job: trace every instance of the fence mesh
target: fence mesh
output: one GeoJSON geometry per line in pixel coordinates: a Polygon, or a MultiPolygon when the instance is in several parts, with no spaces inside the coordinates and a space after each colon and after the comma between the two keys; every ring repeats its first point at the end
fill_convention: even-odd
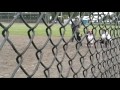
{"type": "Polygon", "coordinates": [[[43,12],[37,12],[36,21],[34,18],[34,23],[27,22],[26,18],[23,12],[17,12],[9,19],[9,23],[4,23],[4,20],[0,21],[0,33],[1,31],[0,40],[0,77],[7,78],[15,78],[19,77],[26,78],[79,78],[119,78],[120,72],[120,58],[119,60],[120,54],[120,37],[119,16],[119,12],[113,12],[111,15],[111,12],[66,12],[65,16],[62,12],[52,12],[53,17],[49,19],[46,19],[47,13],[43,12]],[[76,18],[78,21],[77,25],[75,22],[76,18]],[[22,31],[24,35],[17,35],[21,33],[22,31]],[[22,24],[25,28],[21,27],[22,24]],[[16,21],[20,21],[19,23],[16,21]],[[65,18],[60,18],[63,17],[65,18]]]}

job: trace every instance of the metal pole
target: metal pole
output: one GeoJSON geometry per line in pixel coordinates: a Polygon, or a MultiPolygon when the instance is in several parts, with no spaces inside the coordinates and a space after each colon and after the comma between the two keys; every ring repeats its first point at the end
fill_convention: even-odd
{"type": "Polygon", "coordinates": [[[8,14],[8,23],[9,21],[9,12],[8,14]]]}
{"type": "Polygon", "coordinates": [[[63,13],[61,11],[61,21],[63,24],[63,13]]]}
{"type": "Polygon", "coordinates": [[[63,15],[61,11],[61,13],[61,18],[63,15]]]}
{"type": "Polygon", "coordinates": [[[46,17],[46,11],[45,14],[45,22],[47,22],[46,17]]]}
{"type": "Polygon", "coordinates": [[[31,22],[31,11],[30,13],[30,24],[31,22]]]}

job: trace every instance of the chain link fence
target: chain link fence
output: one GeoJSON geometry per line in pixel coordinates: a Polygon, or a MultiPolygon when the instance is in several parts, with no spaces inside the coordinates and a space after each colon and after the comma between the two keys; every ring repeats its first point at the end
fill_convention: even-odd
{"type": "Polygon", "coordinates": [[[1,32],[0,39],[0,77],[3,78],[20,78],[18,77],[25,78],[119,78],[120,72],[120,58],[119,60],[120,54],[120,37],[119,16],[119,12],[51,12],[51,15],[47,16],[47,20],[45,16],[49,13],[41,12],[34,12],[38,14],[34,18],[34,22],[30,23],[26,18],[24,12],[17,12],[8,20],[10,21],[6,23],[0,18],[0,32],[1,32]],[[21,33],[23,31],[22,35],[17,35],[21,33]],[[19,20],[21,22],[16,22],[19,20]]]}

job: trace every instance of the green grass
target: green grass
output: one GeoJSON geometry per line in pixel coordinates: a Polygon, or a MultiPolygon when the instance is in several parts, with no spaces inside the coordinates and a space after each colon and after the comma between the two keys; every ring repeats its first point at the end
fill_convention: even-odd
{"type": "MultiPolygon", "coordinates": [[[[15,23],[10,27],[9,31],[10,35],[27,35],[27,33],[29,29],[25,24],[21,23],[15,23]]],[[[35,35],[38,36],[46,36],[46,28],[47,28],[44,24],[40,24],[36,27],[38,28],[35,28],[35,35]]],[[[59,30],[61,26],[59,25],[61,24],[54,24],[51,29],[52,31],[52,36],[60,36],[60,30],[59,30]]],[[[69,25],[68,24],[65,28],[66,32],[65,31],[65,36],[70,37],[72,34],[71,26],[69,25]]],[[[82,26],[81,25],[80,32],[80,33],[84,35],[83,29],[85,28],[82,26]]],[[[99,37],[99,33],[98,30],[99,32],[99,27],[96,29],[97,31],[96,37],[99,37]]],[[[0,27],[0,33],[1,33],[3,29],[0,27]]],[[[6,26],[9,24],[5,23],[3,24],[6,26]]],[[[90,29],[92,29],[92,26],[89,26],[91,27],[87,27],[90,29]]],[[[34,26],[34,24],[29,24],[32,26],[34,26]]]]}

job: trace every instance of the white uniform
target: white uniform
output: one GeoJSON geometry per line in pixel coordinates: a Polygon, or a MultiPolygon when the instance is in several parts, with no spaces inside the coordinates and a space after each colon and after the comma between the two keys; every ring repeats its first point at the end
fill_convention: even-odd
{"type": "Polygon", "coordinates": [[[90,41],[90,43],[94,43],[94,38],[92,34],[90,34],[92,35],[88,34],[88,41],[90,41]]]}
{"type": "Polygon", "coordinates": [[[101,38],[104,39],[106,39],[106,34],[102,34],[101,38]]]}
{"type": "Polygon", "coordinates": [[[112,40],[110,34],[109,35],[107,31],[106,34],[102,34],[101,38],[104,40],[105,39],[107,39],[111,41],[112,40]]]}
{"type": "Polygon", "coordinates": [[[111,41],[112,40],[110,34],[109,35],[107,31],[106,33],[107,35],[107,39],[111,41]]]}

